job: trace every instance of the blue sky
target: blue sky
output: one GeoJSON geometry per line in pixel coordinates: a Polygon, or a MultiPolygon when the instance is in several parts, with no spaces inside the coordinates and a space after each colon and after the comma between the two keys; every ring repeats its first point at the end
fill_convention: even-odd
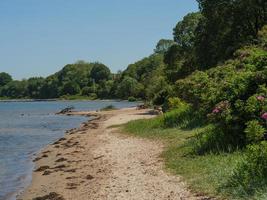
{"type": "Polygon", "coordinates": [[[91,62],[97,61],[102,62],[111,68],[113,72],[125,69],[127,65],[151,54],[158,40],[162,38],[172,38],[172,29],[183,16],[190,12],[197,11],[198,6],[195,0],[0,0],[0,72],[3,71],[10,73],[16,79],[28,78],[34,76],[47,76],[61,69],[65,64],[74,62],[78,60],[85,60],[91,62]]]}

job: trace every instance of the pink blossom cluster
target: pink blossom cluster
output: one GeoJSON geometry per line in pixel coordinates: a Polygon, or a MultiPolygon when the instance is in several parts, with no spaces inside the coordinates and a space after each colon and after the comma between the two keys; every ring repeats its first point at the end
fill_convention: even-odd
{"type": "Polygon", "coordinates": [[[266,112],[262,114],[261,117],[262,119],[267,120],[267,112],[266,112]]]}
{"type": "Polygon", "coordinates": [[[230,108],[230,103],[227,101],[223,101],[218,104],[216,106],[213,110],[212,112],[213,114],[217,114],[223,111],[224,110],[228,110],[226,109],[230,108]]]}
{"type": "Polygon", "coordinates": [[[261,96],[258,96],[256,97],[258,101],[264,101],[265,99],[265,97],[260,95],[261,96]]]}
{"type": "Polygon", "coordinates": [[[220,109],[216,108],[214,108],[212,112],[212,113],[216,114],[220,112],[220,109]]]}

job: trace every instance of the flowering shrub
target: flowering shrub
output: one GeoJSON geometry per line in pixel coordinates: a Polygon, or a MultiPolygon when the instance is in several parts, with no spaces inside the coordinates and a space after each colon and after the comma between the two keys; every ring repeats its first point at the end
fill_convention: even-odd
{"type": "Polygon", "coordinates": [[[256,97],[258,101],[259,101],[263,102],[265,99],[265,97],[260,95],[261,96],[258,96],[256,97]]]}
{"type": "Polygon", "coordinates": [[[232,118],[231,111],[232,113],[231,107],[231,103],[230,105],[229,101],[223,101],[219,103],[218,103],[212,111],[212,113],[208,114],[208,118],[213,122],[217,124],[220,124],[224,126],[232,120],[232,118]]]}
{"type": "Polygon", "coordinates": [[[264,112],[261,116],[262,119],[267,120],[267,112],[264,112]]]}
{"type": "Polygon", "coordinates": [[[245,147],[249,142],[254,143],[265,139],[261,136],[264,135],[263,130],[267,129],[267,88],[265,84],[267,83],[267,51],[260,47],[254,46],[252,47],[245,47],[236,52],[235,59],[227,61],[224,65],[213,68],[206,71],[197,71],[185,78],[177,81],[174,90],[177,96],[178,97],[192,105],[192,110],[196,111],[201,114],[203,119],[212,123],[221,129],[228,141],[224,141],[226,146],[234,143],[241,147],[245,147]]]}

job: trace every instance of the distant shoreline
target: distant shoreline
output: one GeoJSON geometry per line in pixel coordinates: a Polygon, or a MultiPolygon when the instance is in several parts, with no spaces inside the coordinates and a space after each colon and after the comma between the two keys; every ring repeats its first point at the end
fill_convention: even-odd
{"type": "MultiPolygon", "coordinates": [[[[73,100],[67,99],[0,99],[0,103],[3,102],[52,102],[69,101],[120,101],[118,102],[127,101],[128,103],[128,100],[114,99],[97,99],[93,100],[85,99],[77,99],[73,100]]],[[[135,101],[138,102],[142,102],[140,101],[135,101]]]]}

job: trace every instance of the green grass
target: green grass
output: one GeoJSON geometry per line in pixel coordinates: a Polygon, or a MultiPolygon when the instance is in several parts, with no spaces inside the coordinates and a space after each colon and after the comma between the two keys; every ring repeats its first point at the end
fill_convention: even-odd
{"type": "Polygon", "coordinates": [[[162,117],[158,117],[150,120],[139,120],[128,123],[121,128],[123,132],[136,136],[159,140],[161,140],[166,143],[166,149],[162,155],[166,162],[166,169],[175,174],[182,176],[187,183],[190,189],[191,189],[197,193],[204,194],[211,196],[215,196],[220,199],[244,199],[244,197],[241,198],[238,194],[229,193],[224,186],[231,175],[233,170],[236,165],[242,158],[243,154],[240,150],[233,153],[229,153],[213,154],[211,153],[200,156],[193,154],[192,140],[197,133],[204,131],[207,127],[205,126],[196,128],[189,130],[185,130],[177,128],[161,128],[162,121],[162,117]]]}
{"type": "Polygon", "coordinates": [[[10,100],[10,98],[6,97],[0,97],[0,100],[10,100]]]}

